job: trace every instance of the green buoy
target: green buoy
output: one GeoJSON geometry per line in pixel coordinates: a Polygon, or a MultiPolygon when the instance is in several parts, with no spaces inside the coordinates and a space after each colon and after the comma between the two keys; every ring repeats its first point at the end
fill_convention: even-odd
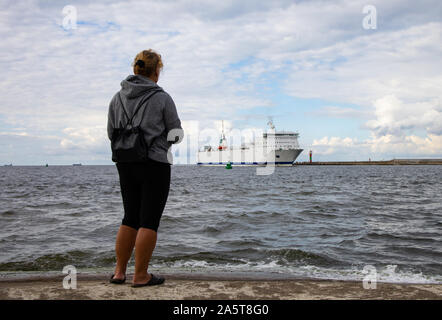
{"type": "Polygon", "coordinates": [[[226,164],[225,170],[226,169],[232,169],[232,165],[230,161],[226,164]]]}

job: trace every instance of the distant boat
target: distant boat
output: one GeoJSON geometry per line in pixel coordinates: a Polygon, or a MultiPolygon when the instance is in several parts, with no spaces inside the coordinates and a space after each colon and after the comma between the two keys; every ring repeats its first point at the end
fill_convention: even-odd
{"type": "Polygon", "coordinates": [[[12,166],[12,162],[11,164],[4,164],[4,166],[12,166]]]}
{"type": "Polygon", "coordinates": [[[74,163],[73,166],[82,166],[82,164],[80,163],[74,163]]]}

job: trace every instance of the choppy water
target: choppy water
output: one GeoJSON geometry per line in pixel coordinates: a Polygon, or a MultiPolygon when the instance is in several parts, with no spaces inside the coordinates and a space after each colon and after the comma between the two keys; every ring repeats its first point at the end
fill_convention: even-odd
{"type": "MultiPolygon", "coordinates": [[[[363,267],[369,265],[376,267],[379,280],[393,282],[442,283],[442,166],[307,166],[278,168],[271,176],[258,176],[254,167],[236,167],[232,170],[216,167],[173,166],[171,191],[159,230],[159,240],[151,265],[152,269],[167,272],[245,272],[249,275],[265,273],[298,277],[361,280],[364,276],[363,267]]],[[[111,271],[114,264],[114,240],[123,212],[117,173],[115,166],[0,167],[0,272],[3,276],[11,273],[61,271],[65,265],[73,265],[83,272],[111,271]]]]}

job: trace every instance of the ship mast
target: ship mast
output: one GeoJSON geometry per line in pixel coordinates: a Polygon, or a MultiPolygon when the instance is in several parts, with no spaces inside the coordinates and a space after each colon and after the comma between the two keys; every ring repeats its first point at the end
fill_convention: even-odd
{"type": "Polygon", "coordinates": [[[270,129],[275,130],[275,126],[274,126],[272,117],[269,117],[269,122],[268,120],[267,125],[269,125],[270,129]]]}
{"type": "Polygon", "coordinates": [[[218,150],[223,150],[227,149],[227,147],[225,143],[226,140],[224,132],[224,123],[222,119],[222,132],[221,137],[219,143],[218,150]]]}

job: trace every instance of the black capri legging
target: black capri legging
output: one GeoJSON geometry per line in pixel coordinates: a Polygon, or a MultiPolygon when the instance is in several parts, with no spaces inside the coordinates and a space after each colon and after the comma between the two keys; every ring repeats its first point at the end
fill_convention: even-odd
{"type": "Polygon", "coordinates": [[[145,163],[116,163],[120,179],[120,185],[124,208],[124,216],[122,224],[138,230],[140,227],[150,229],[157,231],[160,221],[168,196],[170,185],[170,179],[171,169],[169,164],[150,160],[145,163]]]}

